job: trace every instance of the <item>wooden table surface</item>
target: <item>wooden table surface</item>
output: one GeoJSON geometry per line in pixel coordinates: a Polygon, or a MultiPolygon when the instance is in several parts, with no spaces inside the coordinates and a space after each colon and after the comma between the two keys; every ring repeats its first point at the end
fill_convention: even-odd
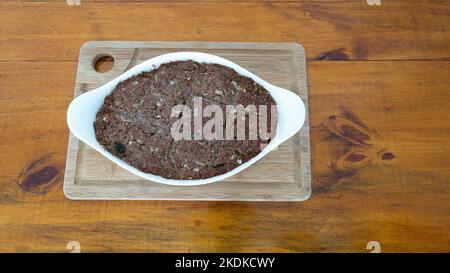
{"type": "Polygon", "coordinates": [[[41,251],[64,252],[69,241],[78,241],[82,252],[104,251],[233,252],[269,251],[284,252],[368,252],[366,247],[369,241],[378,241],[382,252],[450,252],[450,5],[448,1],[381,1],[381,5],[368,5],[365,0],[291,1],[268,2],[252,1],[194,2],[119,1],[81,0],[81,5],[69,5],[63,0],[18,1],[7,0],[0,3],[0,178],[0,251],[41,251]],[[62,187],[68,137],[66,109],[73,95],[79,47],[88,40],[141,40],[298,42],[304,45],[307,55],[312,155],[313,195],[308,201],[297,203],[127,201],[71,201],[64,197],[62,187]]]}

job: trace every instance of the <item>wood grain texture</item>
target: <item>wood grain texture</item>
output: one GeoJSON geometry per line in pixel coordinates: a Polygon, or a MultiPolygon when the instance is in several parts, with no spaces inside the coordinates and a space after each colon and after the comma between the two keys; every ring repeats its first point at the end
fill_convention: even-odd
{"type": "Polygon", "coordinates": [[[142,40],[157,41],[161,40],[198,41],[238,41],[297,42],[305,46],[309,59],[362,60],[431,59],[450,58],[449,35],[450,6],[447,1],[410,2],[406,1],[383,1],[382,6],[369,6],[363,1],[326,2],[304,1],[296,3],[263,3],[241,2],[216,4],[212,2],[176,3],[157,2],[151,3],[138,2],[126,3],[84,2],[79,6],[69,6],[63,1],[58,2],[16,3],[9,2],[0,2],[0,25],[5,26],[0,37],[1,60],[11,61],[28,60],[38,61],[43,60],[76,61],[79,47],[87,40],[142,40]]]}
{"type": "MultiPolygon", "coordinates": [[[[309,121],[308,115],[301,131],[265,157],[244,171],[220,182],[197,187],[175,187],[149,182],[124,170],[70,134],[64,180],[64,191],[66,196],[72,199],[141,200],[172,200],[243,201],[304,201],[311,196],[311,179],[309,121]]],[[[298,44],[292,43],[227,43],[211,42],[207,43],[191,42],[135,42],[93,41],[84,44],[80,50],[75,91],[75,96],[96,88],[117,77],[130,68],[144,61],[162,54],[178,51],[196,51],[215,54],[228,59],[249,70],[269,82],[298,94],[307,106],[306,62],[304,49],[298,44]],[[112,69],[106,73],[98,73],[93,65],[99,56],[110,56],[115,61],[112,69]]]]}
{"type": "Polygon", "coordinates": [[[108,5],[100,2],[72,8],[63,3],[0,3],[0,49],[0,141],[0,251],[48,251],[65,252],[67,243],[72,240],[80,241],[82,251],[244,251],[266,251],[299,252],[310,251],[367,252],[366,245],[368,241],[380,241],[382,252],[450,252],[450,183],[449,152],[450,130],[449,36],[448,1],[422,2],[384,1],[376,17],[361,3],[347,5],[307,1],[314,11],[333,11],[305,21],[300,3],[276,3],[274,9],[263,3],[219,4],[211,9],[211,16],[202,14],[210,5],[206,3],[164,5],[160,3],[108,5]],[[76,62],[80,45],[90,39],[191,40],[230,41],[296,41],[305,45],[309,57],[308,72],[313,181],[313,196],[306,202],[294,203],[120,201],[72,201],[65,198],[62,191],[62,176],[66,153],[68,131],[65,119],[66,109],[72,98],[76,72],[76,62]],[[358,40],[361,44],[365,58],[359,58],[354,46],[358,40]],[[334,62],[347,59],[354,60],[417,60],[409,61],[382,61],[334,62]],[[174,23],[177,13],[191,22],[174,23]],[[134,20],[124,17],[135,13],[134,20]],[[272,18],[284,18],[272,23],[272,18]],[[222,10],[225,15],[216,17],[222,10]],[[57,33],[44,25],[50,25],[57,33]]]}
{"type": "Polygon", "coordinates": [[[63,166],[68,133],[65,122],[65,110],[71,98],[76,64],[47,62],[41,63],[1,63],[0,67],[2,143],[1,147],[5,156],[1,157],[0,251],[65,251],[65,244],[71,240],[80,241],[83,251],[365,251],[367,241],[381,241],[382,251],[448,251],[450,218],[449,214],[450,172],[448,167],[450,130],[449,113],[450,102],[448,98],[450,61],[414,62],[310,62],[309,67],[312,159],[313,175],[313,196],[304,203],[241,203],[137,201],[70,201],[63,196],[61,175],[46,194],[32,193],[20,187],[20,174],[27,165],[49,154],[54,156],[35,165],[37,171],[48,166],[63,166]],[[362,149],[330,132],[329,117],[335,115],[339,125],[343,119],[366,126],[372,132],[370,141],[377,150],[369,164],[353,166],[353,172],[336,172],[331,166],[351,149],[362,149]],[[22,69],[34,71],[33,76],[21,74],[22,69]],[[30,90],[28,82],[33,82],[34,88],[30,90]]]}

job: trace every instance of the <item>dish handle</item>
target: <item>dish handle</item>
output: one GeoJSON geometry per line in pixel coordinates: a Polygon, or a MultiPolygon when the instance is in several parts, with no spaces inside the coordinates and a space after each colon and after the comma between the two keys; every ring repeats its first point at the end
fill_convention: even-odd
{"type": "Polygon", "coordinates": [[[102,91],[96,90],[89,91],[75,98],[71,103],[68,108],[67,115],[67,123],[70,130],[75,136],[81,140],[86,143],[96,143],[95,135],[93,132],[93,124],[95,120],[97,111],[101,106],[104,100],[104,96],[100,96],[97,92],[102,91]]]}
{"type": "Polygon", "coordinates": [[[297,133],[301,129],[304,124],[306,115],[306,108],[304,103],[298,95],[291,91],[278,87],[276,99],[277,103],[280,107],[277,109],[279,117],[279,127],[278,132],[280,135],[280,144],[297,133]]]}

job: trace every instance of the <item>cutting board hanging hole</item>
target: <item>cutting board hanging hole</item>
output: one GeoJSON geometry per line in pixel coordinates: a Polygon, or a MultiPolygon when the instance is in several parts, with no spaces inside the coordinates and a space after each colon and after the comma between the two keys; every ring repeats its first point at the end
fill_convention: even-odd
{"type": "Polygon", "coordinates": [[[93,66],[96,72],[101,73],[105,73],[109,71],[113,68],[115,60],[114,59],[111,55],[104,54],[96,57],[93,62],[93,66]]]}

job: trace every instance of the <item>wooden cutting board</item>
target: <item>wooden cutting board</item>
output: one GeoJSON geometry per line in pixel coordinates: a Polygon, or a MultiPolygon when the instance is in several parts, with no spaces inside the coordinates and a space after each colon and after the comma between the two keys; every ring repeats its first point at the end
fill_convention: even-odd
{"type": "MultiPolygon", "coordinates": [[[[300,132],[255,164],[233,177],[213,184],[191,187],[184,187],[164,185],[142,179],[122,169],[70,134],[64,181],[64,191],[66,196],[72,199],[141,200],[224,200],[247,201],[301,201],[309,198],[311,191],[311,182],[309,120],[307,111],[306,123],[300,132]]],[[[150,58],[166,53],[178,51],[196,51],[214,54],[233,61],[269,82],[297,93],[308,106],[304,49],[298,43],[239,43],[205,42],[159,42],[91,41],[83,45],[80,50],[75,90],[75,97],[85,92],[96,88],[116,77],[135,65],[150,58]],[[111,70],[105,73],[95,71],[95,61],[104,56],[113,56],[114,64],[111,70]]]]}

